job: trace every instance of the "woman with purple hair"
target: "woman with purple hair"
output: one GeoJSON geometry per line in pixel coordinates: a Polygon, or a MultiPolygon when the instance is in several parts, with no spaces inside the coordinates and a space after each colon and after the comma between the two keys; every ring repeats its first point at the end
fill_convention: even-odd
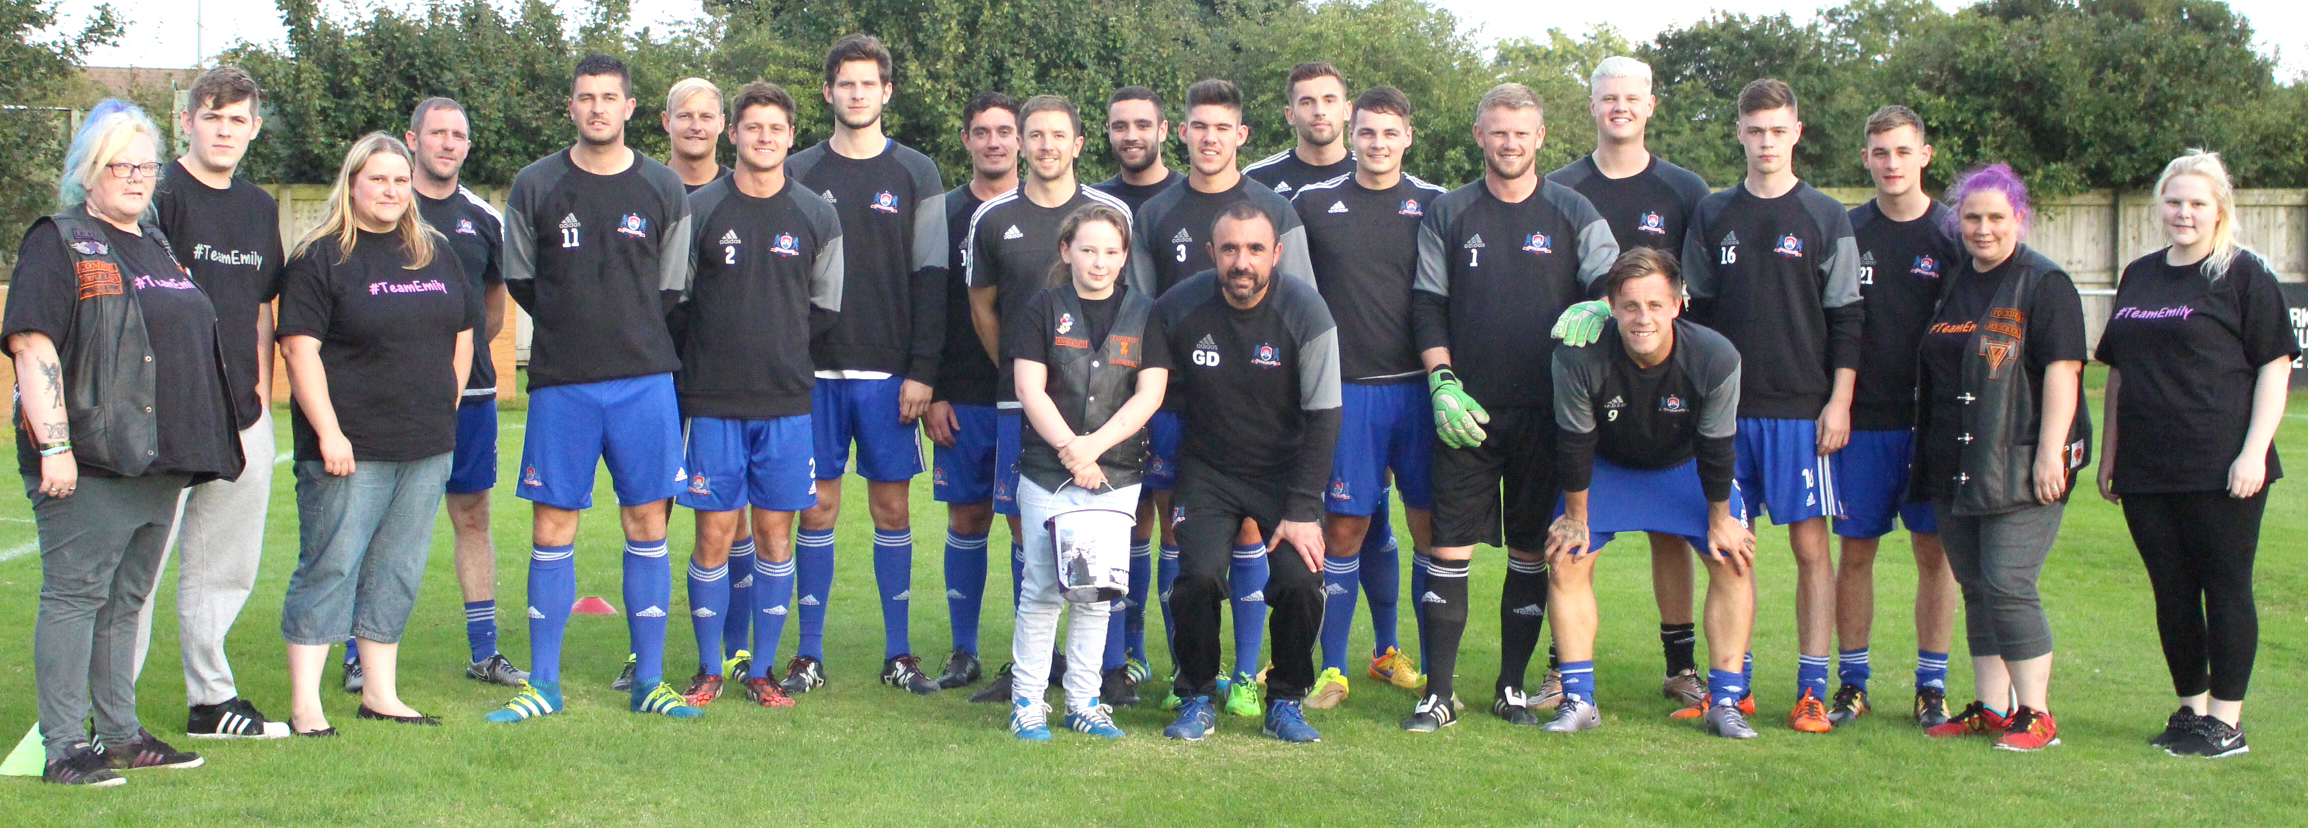
{"type": "Polygon", "coordinates": [[[1917,452],[1911,491],[1933,500],[1941,521],[1942,540],[1964,600],[1968,641],[1975,673],[1976,700],[1950,721],[1926,730],[1932,737],[1994,736],[1997,749],[2032,751],[2059,744],[2056,724],[2047,707],[2053,639],[2036,587],[2078,470],[2088,462],[2090,427],[2079,374],[2086,351],[2080,299],[2069,277],[2057,264],[2023,244],[2033,213],[2025,184],[2008,165],[1997,163],[1965,172],[1949,191],[1955,234],[1964,246],[1968,265],[1954,268],[1920,349],[1917,452]]]}

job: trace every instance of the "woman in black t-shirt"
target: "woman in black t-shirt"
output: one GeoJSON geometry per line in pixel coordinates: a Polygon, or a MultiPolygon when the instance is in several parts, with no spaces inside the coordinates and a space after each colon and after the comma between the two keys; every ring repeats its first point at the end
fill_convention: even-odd
{"type": "Polygon", "coordinates": [[[1913,492],[1933,499],[1951,569],[1961,587],[1977,696],[1957,717],[1926,730],[1932,737],[1993,736],[1996,748],[2029,752],[2058,744],[2057,725],[2047,708],[2054,638],[2036,588],[2076,473],[2088,456],[2088,417],[2079,385],[2085,351],[2080,299],[2071,281],[2057,264],[2022,244],[2032,213],[2025,185],[2007,165],[1996,164],[1966,172],[1950,189],[1954,221],[1969,261],[1954,270],[1920,346],[1917,453],[1913,492]]]}
{"type": "Polygon", "coordinates": [[[2268,488],[2282,473],[2271,441],[2284,415],[2292,361],[2299,353],[2276,280],[2261,257],[2237,245],[2232,183],[2217,155],[2193,150],[2167,164],[2156,185],[2160,215],[2170,246],[2133,262],[2125,270],[2096,357],[2110,366],[2099,484],[2103,497],[2119,503],[2152,582],[2161,644],[2180,705],[2151,743],[2176,756],[2224,757],[2248,752],[2239,720],[2259,638],[2251,577],[2268,488]],[[2119,431],[2139,436],[2119,444],[2119,431]]]}
{"type": "Polygon", "coordinates": [[[480,303],[442,236],[421,221],[409,182],[414,158],[399,140],[374,132],[352,145],[329,198],[330,214],[298,245],[286,267],[279,332],[291,384],[301,554],[284,603],[283,620],[292,688],[291,728],[300,735],[335,735],[321,708],[319,689],[330,646],[350,636],[358,640],[365,672],[358,718],[438,725],[398,699],[395,678],[397,647],[415,600],[455,442],[457,407],[481,319],[480,303]]]}
{"type": "Polygon", "coordinates": [[[23,238],[0,333],[13,359],[19,405],[17,456],[39,537],[42,581],[34,637],[35,679],[46,762],[43,779],[62,784],[106,786],[124,784],[114,769],[196,766],[204,760],[154,739],[137,721],[134,685],[135,622],[161,567],[178,497],[190,483],[239,475],[242,463],[211,302],[173,258],[156,226],[145,220],[159,172],[160,131],[140,110],[115,99],[95,107],[71,144],[60,177],[60,213],[35,221],[23,238]],[[91,714],[101,753],[88,739],[91,714]]]}

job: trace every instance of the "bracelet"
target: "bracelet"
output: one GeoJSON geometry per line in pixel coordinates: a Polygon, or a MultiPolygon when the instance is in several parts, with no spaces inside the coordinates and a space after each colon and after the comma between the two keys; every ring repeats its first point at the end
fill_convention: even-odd
{"type": "Polygon", "coordinates": [[[42,457],[56,456],[73,451],[72,443],[68,441],[57,442],[40,444],[39,452],[42,457]]]}

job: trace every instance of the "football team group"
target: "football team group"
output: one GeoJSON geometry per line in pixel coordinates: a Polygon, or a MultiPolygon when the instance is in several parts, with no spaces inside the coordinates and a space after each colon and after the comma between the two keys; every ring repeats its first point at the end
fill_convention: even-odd
{"type": "Polygon", "coordinates": [[[405,132],[353,141],[316,228],[285,249],[274,199],[235,172],[263,124],[256,80],[232,66],[205,72],[177,117],[190,147],[163,163],[164,134],[137,107],[110,100],[89,114],[61,167],[58,212],[26,230],[0,330],[17,370],[19,463],[38,527],[42,582],[33,649],[49,781],[120,785],[119,770],[200,765],[141,726],[134,706],[156,588],[173,549],[189,737],[334,736],[321,686],[341,680],[363,720],[438,726],[397,696],[397,655],[445,501],[475,680],[514,688],[490,723],[569,713],[561,651],[576,595],[577,530],[605,462],[616,497],[629,654],[613,683],[638,714],[695,719],[715,702],[788,709],[832,677],[825,642],[836,559],[871,561],[884,636],[880,683],[921,696],[978,685],[1019,739],[1124,736],[1112,717],[1156,677],[1145,608],[1160,607],[1170,676],[1143,700],[1176,710],[1167,738],[1201,740],[1229,713],[1288,743],[1320,740],[1306,713],[1337,707],[1356,681],[1406,691],[1404,731],[1438,732],[1466,710],[1455,689],[1477,545],[1505,548],[1493,717],[1559,734],[1599,727],[1594,567],[1616,535],[1643,533],[1656,605],[1666,714],[1728,739],[1755,738],[1752,638],[1762,519],[1781,527],[1795,567],[1796,681],[1783,706],[1790,731],[1824,735],[1870,714],[1878,542],[1904,525],[1917,569],[1911,717],[1926,735],[2030,752],[2060,743],[2049,701],[2054,640],[2036,585],[2095,437],[2080,380],[2086,358],[2109,365],[2097,488],[2121,509],[2154,588],[2157,627],[2179,706],[2151,743],[2178,756],[2244,753],[2240,713],[2257,645],[2251,572],[2295,345],[2272,270],[2237,242],[2233,185],[2216,154],[2192,151],[2169,163],[2153,188],[2166,246],[2129,265],[2092,354],[2079,293],[2059,264],[2025,244],[2034,209],[2020,174],[1998,163],[1961,172],[1935,201],[1922,184],[1934,154],[1918,112],[1891,104],[1869,116],[1857,159],[1876,182],[1873,198],[1848,211],[1792,168],[1803,130],[1796,90],[1769,78],[1747,84],[1728,113],[1746,172],[1722,190],[1645,149],[1652,71],[1628,56],[1600,61],[1589,84],[1594,151],[1543,175],[1544,105],[1527,86],[1503,82],[1480,98],[1471,136],[1418,134],[1411,100],[1389,85],[1355,91],[1330,63],[1301,63],[1281,80],[1294,146],[1240,167],[1251,116],[1235,83],[1203,79],[1175,110],[1147,86],[1114,90],[1101,120],[1119,175],[1094,185],[1076,177],[1089,132],[1074,101],[987,91],[962,106],[969,179],[949,190],[931,158],[884,135],[894,61],[878,39],[851,35],[822,64],[831,138],[794,153],[799,107],[777,84],[674,83],[661,114],[672,156],[662,163],[627,146],[633,79],[619,59],[595,54],[576,64],[567,103],[577,140],[521,170],[500,210],[459,183],[480,124],[447,97],[416,102],[405,132]],[[299,547],[283,606],[289,716],[273,721],[240,694],[223,643],[256,582],[276,454],[270,401],[276,349],[288,375],[299,547]],[[525,594],[530,673],[498,650],[489,496],[498,479],[495,340],[511,299],[533,319],[524,443],[512,486],[534,508],[525,594]],[[927,470],[947,517],[942,563],[951,653],[927,670],[911,633],[913,479],[927,470]],[[697,668],[681,690],[664,675],[673,586],[667,519],[676,503],[696,513],[686,584],[697,668]],[[1014,624],[1005,664],[989,676],[979,633],[996,515],[1007,525],[1014,624]],[[1453,190],[1407,174],[1413,145],[1473,139],[1484,173],[1453,190]],[[851,461],[865,486],[872,538],[836,536],[851,461]],[[1947,676],[1959,609],[1972,665],[1972,697],[1950,709],[1947,676]],[[1061,557],[1104,549],[1101,576],[1061,557]],[[1349,640],[1364,600],[1373,640],[1349,640]],[[1529,679],[1550,616],[1544,677],[1529,679]],[[1417,641],[1397,635],[1405,594],[1417,641]]]}

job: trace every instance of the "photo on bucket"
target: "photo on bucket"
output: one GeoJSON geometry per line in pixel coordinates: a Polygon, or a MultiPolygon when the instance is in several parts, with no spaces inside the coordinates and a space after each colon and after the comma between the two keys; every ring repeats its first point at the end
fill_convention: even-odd
{"type": "Polygon", "coordinates": [[[1127,593],[1130,535],[1136,519],[1131,513],[1114,509],[1091,507],[1060,512],[1049,519],[1060,579],[1060,590],[1066,600],[1077,604],[1119,600],[1127,593]]]}

